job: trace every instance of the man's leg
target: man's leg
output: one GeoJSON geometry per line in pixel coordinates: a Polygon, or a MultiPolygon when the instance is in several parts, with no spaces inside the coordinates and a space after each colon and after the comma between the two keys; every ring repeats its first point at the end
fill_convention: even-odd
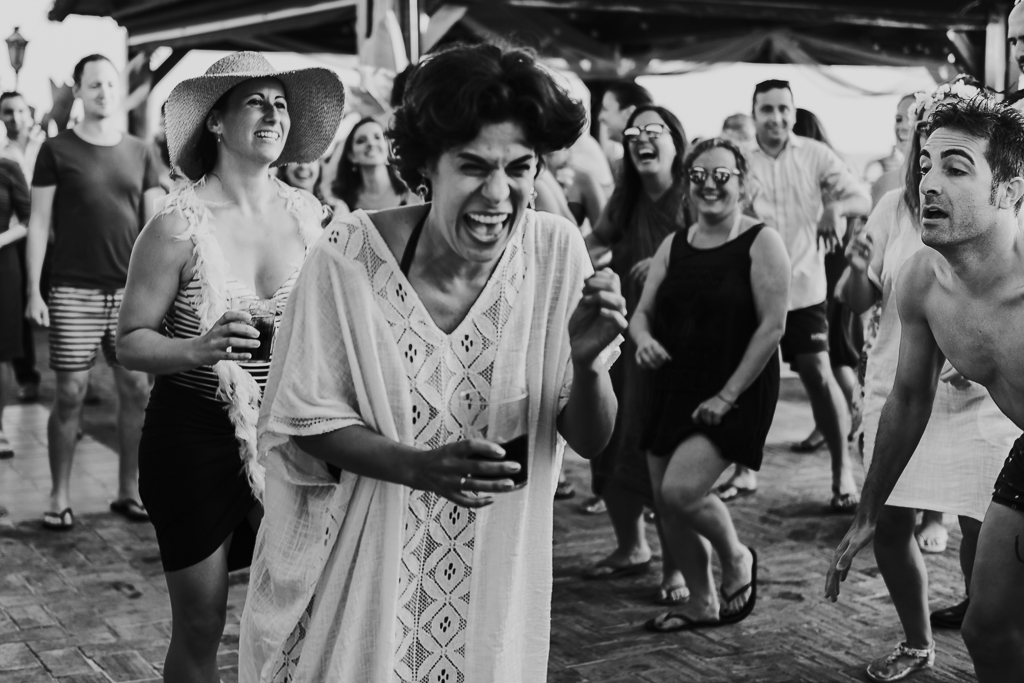
{"type": "Polygon", "coordinates": [[[961,515],[959,521],[962,534],[960,549],[960,563],[965,582],[965,586],[969,594],[973,573],[982,523],[973,518],[961,515]]]}
{"type": "Polygon", "coordinates": [[[889,506],[885,505],[879,517],[874,540],[874,545],[876,560],[904,630],[907,645],[912,648],[925,649],[932,645],[932,636],[928,611],[928,576],[923,557],[914,537],[916,514],[914,509],[889,506]]]}
{"type": "Polygon", "coordinates": [[[599,561],[585,572],[587,578],[598,578],[619,568],[649,561],[651,557],[651,551],[646,538],[643,517],[643,502],[640,497],[623,487],[612,477],[607,477],[603,491],[608,513],[616,539],[616,549],[608,556],[599,561]]]}
{"type": "Polygon", "coordinates": [[[962,633],[975,667],[979,683],[999,683],[1024,680],[1024,512],[994,502],[990,506],[980,532],[970,591],[971,600],[963,626],[962,633]]]}
{"type": "Polygon", "coordinates": [[[74,454],[88,375],[88,370],[74,371],[58,371],[56,373],[56,389],[53,407],[48,422],[48,448],[52,482],[52,489],[50,497],[50,511],[59,512],[70,506],[70,481],[74,454]]]}
{"type": "Polygon", "coordinates": [[[120,458],[118,500],[128,500],[139,501],[138,484],[138,450],[145,410],[149,398],[150,388],[149,376],[145,373],[131,371],[119,366],[113,368],[118,397],[118,434],[120,450],[120,458]]]}
{"type": "Polygon", "coordinates": [[[856,495],[857,491],[849,459],[847,437],[849,429],[849,416],[842,392],[832,372],[827,351],[795,355],[794,365],[808,394],[816,424],[825,438],[830,452],[832,463],[833,489],[840,495],[849,494],[856,495]]]}

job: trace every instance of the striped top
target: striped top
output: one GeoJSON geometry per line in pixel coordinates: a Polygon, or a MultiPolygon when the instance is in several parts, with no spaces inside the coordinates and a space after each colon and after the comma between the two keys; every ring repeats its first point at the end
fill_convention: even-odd
{"type": "Polygon", "coordinates": [[[854,196],[861,196],[869,200],[868,189],[856,180],[844,162],[827,145],[792,133],[778,158],[773,158],[764,152],[755,139],[746,150],[750,168],[749,190],[753,209],[760,220],[776,228],[784,240],[791,261],[792,275],[789,310],[794,310],[818,304],[826,300],[826,281],[824,265],[824,252],[818,249],[817,230],[825,205],[854,196]]]}
{"type": "MultiPolygon", "coordinates": [[[[200,283],[197,276],[193,276],[192,280],[179,290],[164,320],[164,332],[169,338],[188,339],[200,336],[200,320],[196,305],[200,292],[200,283]]],[[[168,376],[168,380],[180,386],[199,392],[204,397],[215,400],[219,386],[218,376],[211,366],[201,366],[168,376]]],[[[277,304],[276,326],[279,327],[286,302],[298,276],[300,269],[296,269],[279,288],[272,298],[277,304]]],[[[239,366],[253,376],[261,390],[265,388],[271,362],[259,361],[239,361],[239,366]]],[[[241,299],[256,301],[259,297],[236,279],[227,277],[228,300],[241,299]]]]}

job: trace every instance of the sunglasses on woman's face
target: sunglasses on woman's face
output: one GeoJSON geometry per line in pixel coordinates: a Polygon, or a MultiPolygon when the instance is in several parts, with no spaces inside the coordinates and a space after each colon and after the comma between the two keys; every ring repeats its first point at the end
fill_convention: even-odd
{"type": "Polygon", "coordinates": [[[715,185],[720,188],[727,184],[732,176],[740,176],[741,174],[738,170],[721,167],[716,168],[710,171],[702,167],[694,167],[689,170],[688,176],[691,183],[698,186],[703,186],[710,175],[715,185]]]}
{"type": "Polygon", "coordinates": [[[654,140],[667,131],[667,125],[660,123],[651,123],[641,127],[634,126],[627,128],[623,131],[623,139],[628,142],[634,142],[639,140],[641,132],[646,133],[649,140],[654,140]]]}

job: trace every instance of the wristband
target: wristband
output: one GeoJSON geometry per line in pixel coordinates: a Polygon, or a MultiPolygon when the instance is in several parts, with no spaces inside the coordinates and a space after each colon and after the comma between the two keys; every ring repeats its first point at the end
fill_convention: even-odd
{"type": "Polygon", "coordinates": [[[718,398],[729,405],[731,409],[736,407],[736,403],[733,401],[728,400],[719,393],[715,395],[718,398]]]}

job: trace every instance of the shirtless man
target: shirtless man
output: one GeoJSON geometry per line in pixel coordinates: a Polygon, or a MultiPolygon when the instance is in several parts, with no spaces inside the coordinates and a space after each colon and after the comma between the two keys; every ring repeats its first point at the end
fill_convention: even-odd
{"type": "MultiPolygon", "coordinates": [[[[1024,236],[1018,228],[1017,215],[1024,197],[1024,115],[1010,108],[964,100],[938,109],[932,119],[928,141],[921,153],[922,238],[927,247],[907,261],[896,292],[903,329],[896,383],[883,409],[874,456],[854,522],[836,552],[826,578],[826,597],[835,602],[857,552],[870,542],[879,513],[915,449],[928,421],[939,375],[945,358],[967,379],[984,385],[1002,411],[1024,430],[1024,236]]],[[[981,683],[1024,681],[1024,437],[1015,443],[995,486],[994,496],[981,530],[970,594],[971,600],[962,632],[981,683]]]]}

